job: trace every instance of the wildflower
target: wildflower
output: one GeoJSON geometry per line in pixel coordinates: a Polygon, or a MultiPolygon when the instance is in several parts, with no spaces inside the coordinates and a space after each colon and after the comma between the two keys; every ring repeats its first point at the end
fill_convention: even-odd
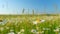
{"type": "Polygon", "coordinates": [[[8,34],[16,34],[12,31],[14,31],[12,28],[8,34]]]}
{"type": "Polygon", "coordinates": [[[24,29],[21,29],[19,33],[18,31],[17,34],[21,34],[24,33],[24,29]]]}
{"type": "Polygon", "coordinates": [[[7,34],[16,34],[14,32],[10,32],[7,34]]]}
{"type": "Polygon", "coordinates": [[[33,21],[33,24],[37,24],[38,22],[37,21],[33,21]]]}
{"type": "Polygon", "coordinates": [[[17,32],[17,34],[21,34],[21,32],[17,32]]]}
{"type": "Polygon", "coordinates": [[[43,31],[40,31],[36,32],[36,34],[41,34],[45,32],[43,31]]]}
{"type": "Polygon", "coordinates": [[[32,33],[36,33],[37,31],[34,29],[31,30],[32,33]]]}
{"type": "Polygon", "coordinates": [[[55,29],[54,28],[54,32],[59,32],[59,28],[55,29]]]}
{"type": "Polygon", "coordinates": [[[40,20],[40,22],[45,22],[45,20],[40,20]]]}
{"type": "Polygon", "coordinates": [[[17,32],[17,34],[25,34],[22,32],[17,32]]]}
{"type": "Polygon", "coordinates": [[[7,22],[7,20],[0,20],[1,22],[0,23],[1,25],[5,25],[7,22]]]}

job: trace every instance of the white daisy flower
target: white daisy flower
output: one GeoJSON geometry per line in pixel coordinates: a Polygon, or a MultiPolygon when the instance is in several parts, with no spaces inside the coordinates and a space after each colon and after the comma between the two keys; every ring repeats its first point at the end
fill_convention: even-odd
{"type": "Polygon", "coordinates": [[[37,25],[35,24],[39,23],[37,21],[33,21],[33,24],[37,25]]]}
{"type": "Polygon", "coordinates": [[[18,31],[17,34],[23,34],[24,33],[24,29],[21,29],[19,33],[18,31]]]}
{"type": "Polygon", "coordinates": [[[59,32],[59,28],[55,29],[54,28],[54,32],[59,32]]]}
{"type": "Polygon", "coordinates": [[[17,34],[21,34],[21,32],[17,32],[17,34]]]}
{"type": "Polygon", "coordinates": [[[7,22],[7,20],[1,20],[0,24],[3,25],[5,25],[7,22]]]}
{"type": "Polygon", "coordinates": [[[32,33],[36,33],[37,31],[34,29],[31,30],[32,33]]]}
{"type": "Polygon", "coordinates": [[[36,24],[45,22],[45,20],[41,20],[37,19],[36,21],[33,21],[33,24],[37,25],[36,24]]]}
{"type": "Polygon", "coordinates": [[[45,22],[45,20],[41,20],[40,22],[45,22]]]}
{"type": "Polygon", "coordinates": [[[17,34],[25,34],[22,32],[17,32],[17,34]]]}
{"type": "Polygon", "coordinates": [[[10,32],[7,34],[16,34],[14,32],[10,32]]]}

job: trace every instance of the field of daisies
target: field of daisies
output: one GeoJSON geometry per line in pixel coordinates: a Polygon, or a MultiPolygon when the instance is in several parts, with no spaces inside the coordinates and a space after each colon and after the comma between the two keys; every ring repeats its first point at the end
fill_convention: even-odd
{"type": "Polygon", "coordinates": [[[7,16],[9,15],[3,16],[1,14],[0,19],[0,34],[60,34],[60,16],[24,16],[20,15],[22,16],[16,15],[12,16],[14,15],[11,15],[7,16]]]}

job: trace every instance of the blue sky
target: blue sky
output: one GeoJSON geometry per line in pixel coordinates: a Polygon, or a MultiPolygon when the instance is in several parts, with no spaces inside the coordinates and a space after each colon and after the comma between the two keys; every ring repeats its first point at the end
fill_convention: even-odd
{"type": "Polygon", "coordinates": [[[0,14],[21,14],[22,13],[22,9],[25,8],[25,13],[27,13],[28,12],[28,8],[29,9],[29,13],[32,13],[32,9],[35,9],[35,14],[36,12],[39,13],[44,13],[44,6],[45,8],[46,6],[45,10],[46,9],[45,13],[56,13],[55,10],[54,5],[56,4],[58,7],[58,11],[60,11],[60,0],[0,0],[0,14]]]}

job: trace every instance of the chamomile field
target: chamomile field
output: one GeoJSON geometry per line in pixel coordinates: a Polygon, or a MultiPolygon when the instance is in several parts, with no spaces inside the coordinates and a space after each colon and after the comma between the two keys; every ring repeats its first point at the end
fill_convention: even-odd
{"type": "Polygon", "coordinates": [[[0,15],[0,34],[60,34],[60,16],[58,15],[59,16],[54,15],[56,16],[49,15],[51,16],[43,15],[45,16],[37,15],[0,15]]]}
{"type": "Polygon", "coordinates": [[[0,0],[0,34],[60,34],[60,0],[0,0]]]}

